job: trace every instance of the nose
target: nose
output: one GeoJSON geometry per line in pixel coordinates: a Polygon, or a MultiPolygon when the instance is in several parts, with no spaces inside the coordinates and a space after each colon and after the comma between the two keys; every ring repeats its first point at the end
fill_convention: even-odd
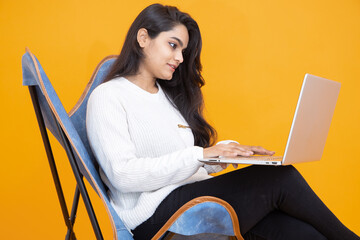
{"type": "Polygon", "coordinates": [[[183,55],[182,51],[177,51],[175,55],[175,59],[178,63],[179,61],[179,64],[183,62],[183,55]]]}

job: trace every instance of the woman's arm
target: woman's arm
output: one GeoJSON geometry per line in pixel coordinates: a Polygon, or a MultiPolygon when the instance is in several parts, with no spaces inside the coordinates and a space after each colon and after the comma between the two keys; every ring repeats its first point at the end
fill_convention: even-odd
{"type": "Polygon", "coordinates": [[[203,148],[195,146],[154,158],[146,157],[137,157],[135,145],[132,141],[129,133],[126,112],[118,98],[106,95],[103,91],[94,91],[89,100],[88,105],[86,122],[88,138],[93,151],[101,167],[113,186],[123,192],[132,192],[153,191],[165,186],[181,182],[195,174],[203,164],[196,159],[203,158],[203,148]]]}

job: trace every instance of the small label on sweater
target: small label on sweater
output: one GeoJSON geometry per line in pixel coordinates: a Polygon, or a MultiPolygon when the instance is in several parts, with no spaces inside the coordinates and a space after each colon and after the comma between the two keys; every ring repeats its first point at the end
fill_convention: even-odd
{"type": "Polygon", "coordinates": [[[178,128],[191,128],[189,126],[181,125],[183,124],[178,124],[178,128]]]}

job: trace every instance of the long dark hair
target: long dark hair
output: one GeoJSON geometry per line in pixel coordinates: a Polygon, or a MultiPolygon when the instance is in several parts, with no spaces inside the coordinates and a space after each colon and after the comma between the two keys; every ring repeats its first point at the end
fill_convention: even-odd
{"type": "Polygon", "coordinates": [[[202,41],[200,31],[196,21],[191,18],[189,14],[179,11],[176,7],[157,4],[152,4],[144,9],[137,17],[130,27],[120,54],[106,78],[104,82],[108,81],[116,77],[122,77],[134,75],[138,72],[140,62],[143,57],[143,53],[137,41],[137,33],[140,28],[145,28],[148,32],[150,38],[153,39],[157,37],[159,33],[170,30],[177,25],[182,24],[187,28],[189,36],[189,41],[183,55],[184,60],[175,71],[171,80],[156,79],[167,96],[174,106],[178,109],[189,125],[193,133],[195,141],[195,145],[203,147],[208,147],[214,144],[217,135],[215,129],[209,125],[203,116],[203,106],[204,106],[202,93],[200,89],[205,83],[201,74],[202,66],[200,60],[200,55],[202,47],[202,41]]]}

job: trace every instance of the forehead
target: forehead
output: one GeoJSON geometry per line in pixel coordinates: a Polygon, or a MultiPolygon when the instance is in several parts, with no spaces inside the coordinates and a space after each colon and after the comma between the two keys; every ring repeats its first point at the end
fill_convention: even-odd
{"type": "Polygon", "coordinates": [[[159,35],[159,37],[170,38],[175,39],[173,38],[178,38],[184,45],[184,47],[186,47],[188,43],[189,39],[188,31],[186,27],[184,25],[180,24],[181,25],[176,25],[175,27],[168,31],[161,32],[159,35]]]}

